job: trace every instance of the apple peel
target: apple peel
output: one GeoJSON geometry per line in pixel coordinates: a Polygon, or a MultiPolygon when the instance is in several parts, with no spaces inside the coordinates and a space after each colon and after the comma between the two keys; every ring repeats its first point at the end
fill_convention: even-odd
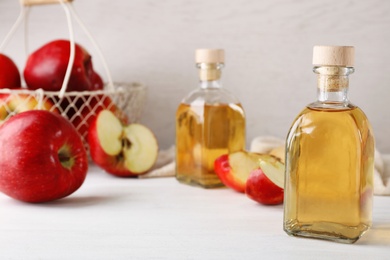
{"type": "Polygon", "coordinates": [[[259,163],[259,165],[261,169],[266,176],[268,178],[277,186],[283,189],[284,189],[284,178],[285,166],[279,159],[275,157],[270,155],[271,156],[260,158],[259,163]]]}

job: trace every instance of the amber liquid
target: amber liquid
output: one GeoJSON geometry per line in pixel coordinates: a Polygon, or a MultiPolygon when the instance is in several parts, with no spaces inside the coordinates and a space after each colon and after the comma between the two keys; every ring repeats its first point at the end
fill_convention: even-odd
{"type": "Polygon", "coordinates": [[[358,107],[353,107],[343,110],[319,110],[307,108],[297,117],[290,131],[287,143],[284,230],[291,235],[318,238],[347,243],[354,243],[371,225],[371,216],[373,185],[374,142],[370,125],[364,113],[358,107]]]}
{"type": "Polygon", "coordinates": [[[215,159],[222,155],[227,153],[241,150],[245,148],[245,123],[244,112],[240,104],[199,105],[192,105],[181,103],[176,114],[176,178],[183,183],[209,188],[224,186],[214,171],[214,163],[215,159]]]}

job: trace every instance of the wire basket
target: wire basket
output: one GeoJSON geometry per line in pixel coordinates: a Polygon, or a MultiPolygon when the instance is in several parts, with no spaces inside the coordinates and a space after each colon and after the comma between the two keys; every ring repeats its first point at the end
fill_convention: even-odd
{"type": "Polygon", "coordinates": [[[0,124],[15,114],[29,110],[46,110],[60,114],[71,122],[75,127],[82,137],[87,151],[89,151],[87,140],[88,129],[91,122],[98,112],[104,109],[112,110],[124,123],[136,122],[140,119],[146,98],[147,90],[145,86],[139,83],[113,83],[108,67],[102,54],[95,41],[81,21],[74,10],[71,4],[71,0],[21,0],[21,10],[20,15],[0,46],[0,52],[11,38],[23,20],[25,21],[31,6],[39,4],[58,3],[62,6],[65,12],[67,19],[69,31],[70,55],[67,70],[60,91],[45,91],[41,89],[36,90],[20,89],[0,89],[0,124]],[[103,90],[85,91],[80,92],[78,91],[66,92],[75,55],[75,47],[74,34],[71,20],[72,16],[79,24],[92,43],[103,65],[108,81],[103,90]]]}

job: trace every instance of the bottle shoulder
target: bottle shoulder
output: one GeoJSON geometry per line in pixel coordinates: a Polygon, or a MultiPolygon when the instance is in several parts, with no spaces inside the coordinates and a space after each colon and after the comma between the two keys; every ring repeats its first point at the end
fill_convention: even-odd
{"type": "Polygon", "coordinates": [[[367,118],[365,114],[361,108],[351,103],[349,103],[342,105],[333,105],[329,103],[328,103],[315,102],[308,105],[301,111],[299,115],[309,114],[314,113],[328,113],[333,114],[338,116],[344,114],[348,114],[352,116],[355,116],[360,115],[363,117],[367,118]]]}
{"type": "Polygon", "coordinates": [[[299,118],[314,117],[318,118],[322,118],[331,120],[340,117],[351,117],[353,118],[358,117],[361,119],[368,120],[367,116],[365,114],[362,109],[355,105],[351,104],[342,108],[340,107],[336,108],[330,107],[324,107],[312,106],[313,103],[307,106],[301,110],[301,111],[296,118],[295,121],[299,118]]]}
{"type": "Polygon", "coordinates": [[[339,110],[313,109],[309,107],[304,108],[300,114],[294,120],[288,133],[286,141],[289,153],[298,156],[302,150],[310,151],[312,159],[314,153],[318,154],[322,158],[321,156],[327,153],[333,153],[338,155],[345,154],[349,156],[351,151],[357,151],[361,154],[371,154],[375,146],[374,134],[368,118],[360,108],[355,106],[349,109],[339,110]]]}
{"type": "Polygon", "coordinates": [[[338,128],[343,129],[354,129],[360,131],[367,132],[371,134],[372,130],[371,125],[368,119],[363,110],[356,106],[352,105],[343,109],[336,109],[312,107],[308,104],[298,115],[295,119],[290,129],[290,134],[294,132],[306,132],[315,131],[319,129],[325,128],[332,129],[338,128]]]}
{"type": "Polygon", "coordinates": [[[328,111],[339,111],[350,110],[355,108],[358,107],[348,101],[342,102],[329,102],[315,101],[315,102],[308,104],[307,107],[308,108],[315,110],[328,111]]]}
{"type": "Polygon", "coordinates": [[[228,104],[232,103],[239,104],[240,102],[236,96],[230,92],[222,88],[205,88],[207,89],[198,88],[188,94],[182,101],[182,103],[190,104],[194,103],[209,104],[228,104]]]}

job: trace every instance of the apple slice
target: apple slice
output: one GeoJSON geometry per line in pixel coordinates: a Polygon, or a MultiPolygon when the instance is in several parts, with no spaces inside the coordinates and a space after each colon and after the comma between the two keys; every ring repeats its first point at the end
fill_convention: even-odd
{"type": "Polygon", "coordinates": [[[269,157],[269,155],[260,154],[243,151],[238,151],[227,155],[223,155],[216,159],[214,166],[215,171],[220,179],[226,186],[243,193],[245,192],[245,185],[250,173],[255,169],[259,168],[259,161],[263,156],[269,157]]]}
{"type": "Polygon", "coordinates": [[[284,197],[284,190],[276,185],[267,177],[262,169],[258,167],[258,169],[253,170],[248,178],[246,185],[245,192],[248,197],[253,200],[262,204],[269,205],[273,205],[282,204],[284,197]]]}
{"type": "Polygon", "coordinates": [[[91,124],[88,135],[88,140],[91,156],[93,161],[107,172],[114,175],[124,177],[135,176],[143,174],[150,170],[156,161],[158,153],[158,143],[153,133],[145,126],[138,124],[131,124],[123,126],[120,120],[109,110],[101,110],[91,124]]]}
{"type": "Polygon", "coordinates": [[[245,192],[248,197],[262,204],[269,205],[274,205],[283,203],[284,193],[284,171],[285,167],[283,163],[278,158],[271,155],[266,156],[262,156],[259,161],[259,165],[260,167],[252,171],[249,176],[246,183],[245,192]]]}
{"type": "Polygon", "coordinates": [[[260,157],[259,165],[264,174],[277,186],[283,189],[284,189],[284,178],[285,166],[278,158],[271,155],[267,156],[263,156],[261,159],[260,157]]]}

